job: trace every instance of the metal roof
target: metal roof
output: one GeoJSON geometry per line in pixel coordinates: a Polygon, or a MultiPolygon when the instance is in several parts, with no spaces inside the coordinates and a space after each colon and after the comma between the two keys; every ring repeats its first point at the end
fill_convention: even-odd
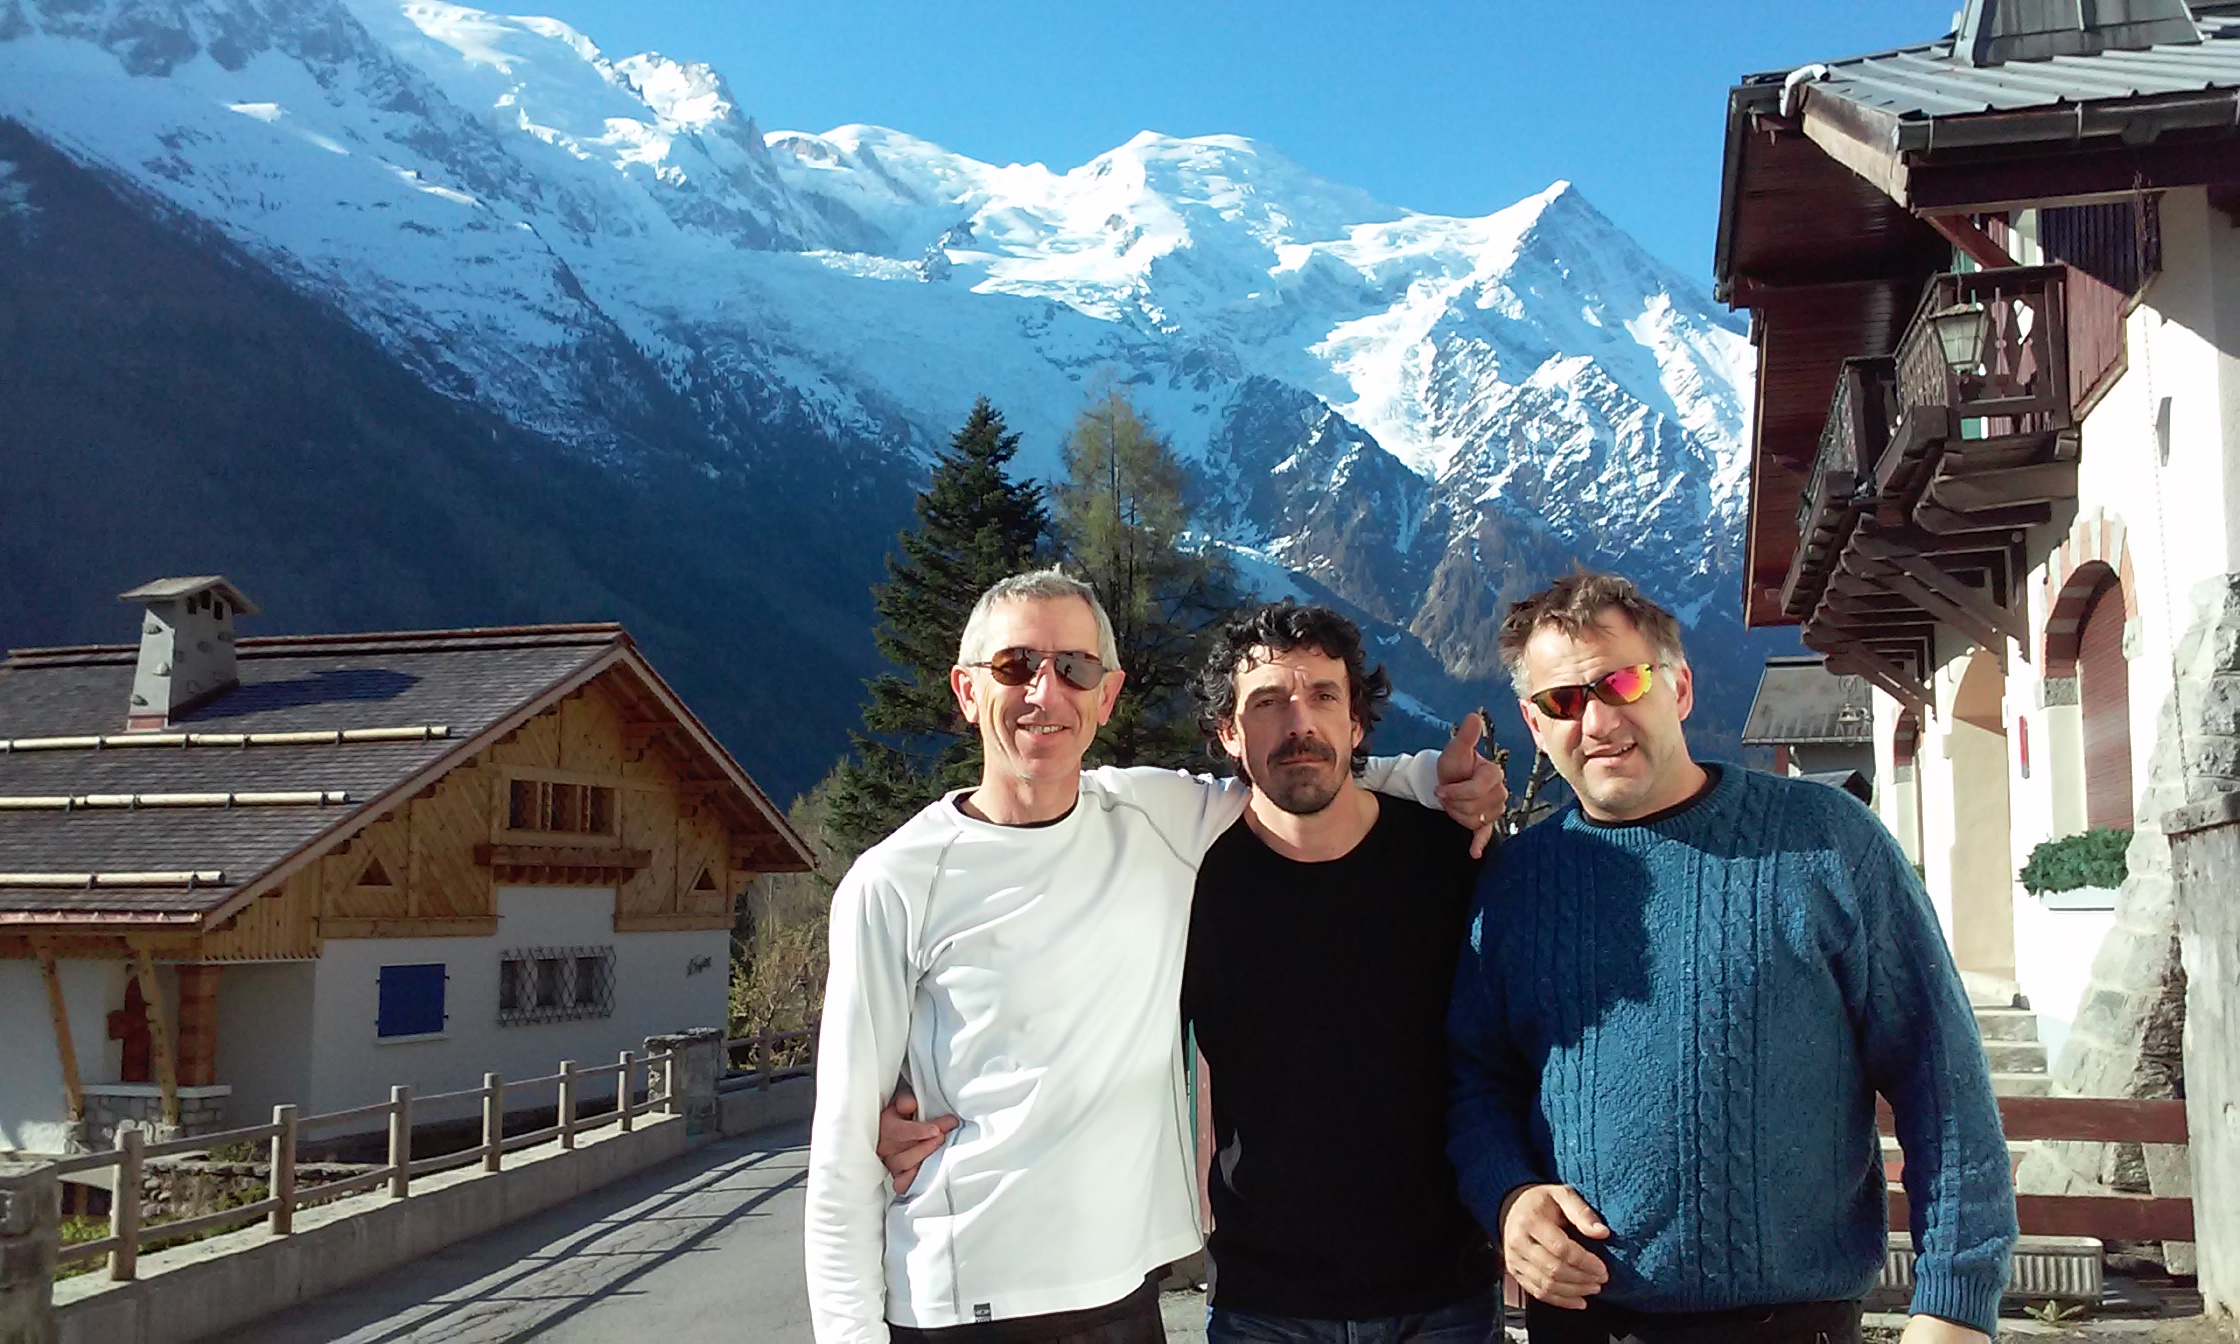
{"type": "Polygon", "coordinates": [[[2200,13],[2195,16],[2202,42],[2158,45],[2141,50],[2114,50],[1976,67],[1957,54],[1952,36],[1935,42],[1828,64],[1826,77],[1810,82],[1811,97],[1833,96],[1905,122],[2240,89],[2240,14],[2200,13]]]}
{"type": "Polygon", "coordinates": [[[1788,746],[1867,743],[1872,741],[1871,692],[1864,678],[1829,673],[1818,655],[1768,658],[1741,739],[1746,746],[1788,746]]]}

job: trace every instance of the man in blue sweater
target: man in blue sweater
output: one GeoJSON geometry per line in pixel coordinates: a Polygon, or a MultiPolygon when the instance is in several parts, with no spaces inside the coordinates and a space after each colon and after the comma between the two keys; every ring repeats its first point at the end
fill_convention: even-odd
{"type": "Polygon", "coordinates": [[[1577,805],[1514,838],[1482,876],[1450,1009],[1450,1149],[1465,1196],[1526,1292],[1532,1340],[1835,1344],[1859,1338],[1860,1301],[1884,1259],[1886,1209],[1874,1096],[1886,1096],[1896,1117],[1918,1261],[1907,1344],[1986,1339],[1994,1327],[2016,1229],[2007,1152],[1974,1019],[1927,897],[1891,837],[1857,801],[1822,785],[1692,761],[1680,726],[1692,708],[1692,682],[1675,619],[1617,576],[1575,573],[1512,608],[1499,637],[1530,731],[1577,795],[1577,805]]]}

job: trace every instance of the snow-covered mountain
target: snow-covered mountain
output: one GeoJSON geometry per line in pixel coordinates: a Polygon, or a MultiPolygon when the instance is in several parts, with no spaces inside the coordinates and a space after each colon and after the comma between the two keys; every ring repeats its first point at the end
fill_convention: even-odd
{"type": "Polygon", "coordinates": [[[1484,676],[1501,602],[1574,557],[1625,567],[1700,626],[1733,629],[1743,497],[1749,345],[1696,284],[1655,262],[1565,183],[1481,219],[1424,216],[1320,178],[1253,140],[1143,134],[1079,167],[991,166],[884,127],[763,133],[717,71],[648,53],[613,59],[564,24],[418,0],[0,0],[0,116],[221,234],[303,292],[331,303],[423,381],[625,477],[681,453],[712,480],[820,442],[849,470],[913,475],[983,393],[1025,434],[1027,469],[1054,473],[1063,432],[1093,391],[1120,385],[1201,474],[1204,525],[1259,573],[1300,575],[1423,645],[1452,677],[1484,676]],[[650,433],[649,404],[689,405],[702,433],[683,446],[650,433]]]}

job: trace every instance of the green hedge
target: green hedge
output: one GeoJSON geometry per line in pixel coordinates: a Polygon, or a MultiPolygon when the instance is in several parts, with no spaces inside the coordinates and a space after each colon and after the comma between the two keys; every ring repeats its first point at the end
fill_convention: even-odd
{"type": "Polygon", "coordinates": [[[2084,887],[2119,888],[2127,875],[2125,852],[2132,837],[2131,830],[2102,828],[2038,844],[2020,873],[2021,882],[2030,893],[2039,895],[2069,891],[2084,887]]]}

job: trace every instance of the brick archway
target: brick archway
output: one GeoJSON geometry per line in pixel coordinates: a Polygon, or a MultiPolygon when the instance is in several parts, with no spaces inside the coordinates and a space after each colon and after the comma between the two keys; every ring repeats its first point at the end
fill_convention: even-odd
{"type": "Polygon", "coordinates": [[[2123,521],[2098,509],[2076,518],[2069,535],[2049,560],[2045,592],[2047,616],[2043,628],[2042,676],[2048,679],[2075,677],[2082,621],[2092,599],[2112,577],[2120,582],[2126,622],[2138,617],[2137,592],[2123,521]]]}

